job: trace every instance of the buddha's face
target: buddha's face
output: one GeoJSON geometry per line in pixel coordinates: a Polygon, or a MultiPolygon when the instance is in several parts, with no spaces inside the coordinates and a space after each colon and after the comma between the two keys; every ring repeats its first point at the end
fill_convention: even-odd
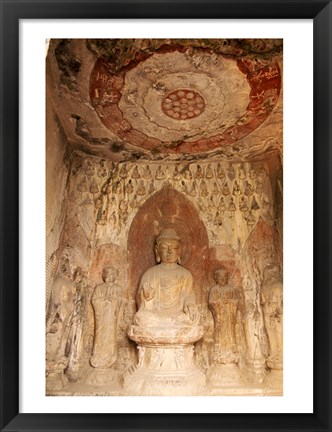
{"type": "Polygon", "coordinates": [[[179,261],[180,255],[180,245],[178,241],[177,240],[167,239],[158,242],[157,246],[157,250],[161,261],[163,263],[175,263],[179,261]]]}
{"type": "Polygon", "coordinates": [[[103,276],[103,281],[107,283],[112,283],[116,280],[117,276],[117,271],[115,268],[111,267],[107,268],[106,267],[103,271],[102,278],[103,276]]]}
{"type": "Polygon", "coordinates": [[[228,281],[228,279],[229,275],[227,271],[223,270],[217,270],[215,273],[215,279],[216,283],[220,285],[221,286],[227,285],[228,281]]]}

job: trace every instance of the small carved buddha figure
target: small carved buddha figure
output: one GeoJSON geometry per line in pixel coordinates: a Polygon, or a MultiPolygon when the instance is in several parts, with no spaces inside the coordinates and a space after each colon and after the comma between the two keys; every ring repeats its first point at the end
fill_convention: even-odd
{"type": "Polygon", "coordinates": [[[202,179],[204,177],[204,173],[200,165],[197,165],[195,176],[196,179],[202,179]]]}
{"type": "Polygon", "coordinates": [[[251,184],[247,181],[246,180],[244,190],[244,194],[247,196],[252,196],[253,194],[253,189],[251,184]]]}
{"type": "Polygon", "coordinates": [[[165,179],[165,173],[161,165],[160,164],[157,168],[156,175],[155,174],[155,179],[160,180],[165,179]]]}
{"type": "Polygon", "coordinates": [[[222,218],[219,211],[217,211],[214,218],[214,225],[218,226],[222,226],[223,222],[222,223],[222,218]]]}
{"type": "Polygon", "coordinates": [[[229,202],[227,209],[227,210],[232,212],[236,211],[236,206],[233,200],[233,197],[230,197],[229,202]]]}
{"type": "Polygon", "coordinates": [[[226,210],[226,206],[225,204],[224,197],[221,197],[221,198],[218,205],[218,211],[222,213],[226,210]]]}
{"type": "Polygon", "coordinates": [[[130,206],[134,209],[138,207],[139,207],[140,203],[140,201],[138,199],[136,193],[131,201],[130,206]]]}
{"type": "Polygon", "coordinates": [[[138,169],[138,166],[135,166],[131,176],[134,179],[139,179],[141,177],[138,169]]]}
{"type": "Polygon", "coordinates": [[[264,280],[261,292],[261,303],[263,311],[265,327],[269,341],[269,355],[267,359],[267,366],[272,369],[283,369],[283,286],[278,266],[272,266],[265,269],[264,274],[264,280]]]}
{"type": "Polygon", "coordinates": [[[239,207],[240,211],[243,212],[247,212],[248,210],[248,206],[245,198],[242,196],[240,200],[239,207]]]}
{"type": "Polygon", "coordinates": [[[213,186],[212,193],[212,194],[216,196],[218,196],[220,194],[220,190],[216,182],[215,181],[213,186]]]}
{"type": "Polygon", "coordinates": [[[138,186],[136,194],[142,196],[146,195],[146,189],[143,181],[141,180],[138,186]]]}
{"type": "Polygon", "coordinates": [[[112,190],[114,194],[122,194],[123,191],[122,182],[118,181],[116,181],[113,186],[112,190]]]}
{"type": "Polygon", "coordinates": [[[132,180],[130,179],[125,187],[125,191],[128,195],[133,193],[134,189],[133,187],[132,180]]]}
{"type": "Polygon", "coordinates": [[[210,164],[209,163],[206,169],[205,179],[206,177],[206,179],[210,179],[213,178],[214,174],[213,175],[213,171],[210,164]]]}
{"type": "Polygon", "coordinates": [[[235,180],[233,187],[233,195],[237,196],[241,194],[241,192],[238,182],[235,180]]]}
{"type": "Polygon", "coordinates": [[[197,186],[195,180],[192,185],[191,189],[189,193],[192,196],[197,196],[197,186]]]}
{"type": "Polygon", "coordinates": [[[103,283],[97,286],[94,291],[91,301],[94,310],[95,324],[95,330],[93,350],[90,360],[91,365],[96,368],[100,368],[104,369],[109,368],[113,365],[116,360],[116,332],[117,322],[118,296],[121,288],[115,282],[119,272],[113,267],[104,267],[102,274],[103,283]]]}
{"type": "Polygon", "coordinates": [[[259,210],[260,208],[260,207],[256,200],[255,196],[253,196],[251,204],[251,210],[259,210]]]}
{"type": "Polygon", "coordinates": [[[200,186],[200,195],[203,196],[208,196],[208,189],[205,181],[203,180],[202,179],[200,186]]]}
{"type": "Polygon", "coordinates": [[[223,269],[216,269],[214,276],[216,285],[212,286],[209,296],[209,307],[212,313],[214,320],[214,341],[215,345],[214,354],[214,364],[236,364],[238,361],[237,354],[237,347],[235,329],[238,309],[239,299],[238,291],[228,284],[229,278],[229,274],[227,270],[223,269]]]}
{"type": "Polygon", "coordinates": [[[222,194],[225,196],[229,195],[230,193],[229,187],[227,182],[225,182],[222,188],[222,194]]]}
{"type": "Polygon", "coordinates": [[[160,263],[147,270],[142,277],[137,294],[138,311],[134,318],[134,325],[138,326],[149,327],[190,326],[197,325],[199,317],[193,290],[193,278],[190,272],[179,264],[180,260],[180,239],[174,229],[167,228],[162,230],[159,236],[156,240],[155,251],[157,263],[160,263]]]}
{"type": "Polygon", "coordinates": [[[119,172],[119,177],[122,179],[126,179],[128,176],[128,170],[126,164],[123,164],[119,172]]]}
{"type": "Polygon", "coordinates": [[[226,176],[221,164],[219,163],[218,162],[217,169],[217,178],[221,179],[225,179],[226,176]]]}
{"type": "Polygon", "coordinates": [[[143,173],[143,175],[142,175],[144,179],[149,180],[152,178],[152,174],[149,166],[147,165],[144,170],[143,173]]]}
{"type": "Polygon", "coordinates": [[[184,176],[186,180],[190,180],[188,181],[192,180],[192,174],[190,168],[191,167],[187,167],[184,172],[184,176]]]}
{"type": "Polygon", "coordinates": [[[182,193],[187,194],[188,192],[187,186],[185,182],[183,180],[181,181],[181,185],[180,189],[182,193]]]}
{"type": "Polygon", "coordinates": [[[154,183],[153,179],[150,183],[148,191],[149,194],[153,194],[155,190],[154,183]]]}
{"type": "Polygon", "coordinates": [[[254,215],[253,215],[251,210],[250,210],[247,215],[246,218],[247,223],[249,227],[250,228],[251,228],[256,224],[256,220],[254,215]]]}
{"type": "Polygon", "coordinates": [[[244,180],[246,177],[245,171],[243,166],[239,166],[238,171],[238,177],[240,180],[244,180]]]}
{"type": "Polygon", "coordinates": [[[234,165],[230,165],[228,169],[228,170],[227,174],[229,179],[232,181],[235,179],[236,175],[235,170],[233,166],[234,165]]]}
{"type": "Polygon", "coordinates": [[[173,173],[173,180],[177,181],[181,179],[181,174],[179,170],[179,167],[180,166],[176,165],[173,173]]]}
{"type": "Polygon", "coordinates": [[[119,204],[119,216],[120,220],[124,222],[125,223],[128,217],[128,201],[124,200],[122,200],[119,204]]]}

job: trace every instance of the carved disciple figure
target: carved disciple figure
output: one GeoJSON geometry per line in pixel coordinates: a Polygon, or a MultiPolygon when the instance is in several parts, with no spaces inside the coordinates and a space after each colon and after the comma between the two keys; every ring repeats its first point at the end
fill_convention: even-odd
{"type": "Polygon", "coordinates": [[[228,286],[229,276],[228,270],[220,269],[215,270],[215,280],[216,284],[211,288],[209,296],[209,306],[214,318],[214,342],[215,340],[214,356],[213,360],[214,364],[234,364],[238,363],[237,352],[237,348],[235,328],[237,316],[239,299],[238,291],[229,285],[228,286]]]}
{"type": "Polygon", "coordinates": [[[68,383],[67,379],[64,372],[68,364],[68,357],[65,352],[66,345],[69,331],[69,323],[73,309],[73,302],[75,294],[75,275],[72,271],[68,256],[64,255],[60,260],[59,273],[54,280],[51,290],[50,300],[48,310],[46,328],[46,364],[47,388],[50,390],[60,389],[68,383]]]}
{"type": "Polygon", "coordinates": [[[137,301],[139,309],[134,318],[134,325],[146,327],[169,326],[192,326],[198,324],[199,315],[195,302],[195,298],[193,290],[193,278],[190,272],[180,265],[180,239],[177,234],[173,229],[167,228],[162,231],[156,241],[155,251],[158,264],[146,271],[143,276],[140,283],[137,296],[137,301]]]}
{"type": "Polygon", "coordinates": [[[264,321],[269,341],[269,355],[267,359],[267,365],[269,368],[278,370],[283,369],[283,285],[280,277],[280,273],[278,267],[274,266],[265,269],[264,274],[264,281],[261,293],[261,304],[263,309],[264,321]]]}
{"type": "Polygon", "coordinates": [[[118,297],[120,290],[119,286],[114,283],[118,275],[117,270],[113,267],[104,267],[102,274],[103,283],[97,286],[94,291],[91,301],[93,306],[95,319],[95,331],[93,351],[90,361],[91,365],[96,368],[105,369],[109,368],[116,362],[116,333],[117,321],[118,297]]]}

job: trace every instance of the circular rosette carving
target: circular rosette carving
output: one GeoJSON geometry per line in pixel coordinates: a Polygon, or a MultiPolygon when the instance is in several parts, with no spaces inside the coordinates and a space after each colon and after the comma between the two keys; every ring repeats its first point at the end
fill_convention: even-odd
{"type": "Polygon", "coordinates": [[[183,120],[194,118],[198,116],[204,111],[205,107],[205,101],[202,95],[201,95],[196,91],[192,89],[178,89],[171,92],[163,99],[162,104],[162,109],[165,114],[170,117],[174,119],[183,120]]]}

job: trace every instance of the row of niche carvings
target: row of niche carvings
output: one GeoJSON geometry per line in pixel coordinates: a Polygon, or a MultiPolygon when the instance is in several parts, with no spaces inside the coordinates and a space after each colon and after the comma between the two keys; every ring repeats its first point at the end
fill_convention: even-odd
{"type": "Polygon", "coordinates": [[[103,160],[97,161],[87,159],[80,167],[72,170],[71,191],[68,198],[79,204],[85,231],[88,238],[96,237],[96,241],[104,241],[108,237],[111,242],[120,244],[126,236],[132,220],[137,210],[147,199],[167,185],[184,194],[194,205],[199,212],[207,229],[211,244],[228,244],[239,251],[261,217],[269,223],[273,223],[273,200],[268,165],[262,162],[250,163],[222,163],[218,162],[208,163],[177,164],[168,163],[164,165],[157,164],[120,163],[116,165],[103,160]]]}
{"type": "MultiPolygon", "coordinates": [[[[127,278],[126,247],[129,228],[138,208],[151,194],[168,185],[182,193],[184,186],[199,190],[196,195],[185,194],[197,210],[207,229],[211,245],[224,245],[239,250],[255,227],[246,220],[249,214],[254,214],[256,227],[259,219],[272,220],[272,195],[268,165],[261,162],[230,164],[218,162],[186,164],[145,165],[128,163],[115,165],[104,160],[77,157],[72,166],[68,198],[67,217],[63,240],[62,261],[64,256],[70,269],[63,272],[61,265],[56,272],[48,310],[47,331],[47,349],[50,353],[47,373],[52,386],[59,381],[59,372],[63,382],[59,387],[66,383],[66,379],[97,384],[114,379],[114,374],[122,375],[139,360],[136,347],[128,339],[126,332],[136,311],[135,300],[126,292],[127,278]],[[105,264],[116,266],[117,289],[109,289],[117,302],[114,312],[113,327],[115,331],[111,332],[109,344],[116,346],[112,368],[98,374],[90,374],[96,334],[96,287],[107,284],[103,275],[105,264]],[[63,288],[57,293],[56,285],[59,278],[69,279],[69,296],[63,288]],[[253,207],[241,212],[240,201],[250,199],[253,207]],[[136,195],[142,198],[137,206],[131,205],[136,195]],[[227,227],[233,235],[223,236],[221,230],[227,227]],[[221,222],[216,225],[214,216],[219,212],[221,222]],[[203,181],[207,187],[207,194],[199,188],[203,181]],[[143,185],[147,195],[139,195],[138,191],[143,185]],[[101,259],[100,251],[109,256],[108,260],[101,259]],[[62,313],[57,313],[55,305],[61,305],[62,313]],[[216,183],[219,192],[212,193],[216,183]],[[223,200],[226,207],[218,207],[223,200]],[[233,201],[235,208],[227,208],[233,201]],[[245,193],[248,183],[250,192],[245,193]],[[229,193],[224,190],[227,183],[229,193]],[[100,260],[104,267],[97,265],[100,260]],[[154,191],[149,191],[153,183],[154,191]]],[[[234,323],[239,364],[244,368],[244,359],[248,351],[248,339],[251,333],[259,333],[260,352],[257,358],[262,366],[268,354],[267,331],[262,312],[261,293],[264,280],[257,281],[248,271],[243,277],[243,285],[237,283],[239,306],[234,323]]],[[[196,361],[205,371],[219,358],[214,343],[214,324],[207,300],[201,309],[201,320],[205,327],[204,341],[196,350],[196,361]]],[[[255,344],[251,344],[249,351],[256,351],[255,344]]],[[[209,286],[214,277],[210,273],[209,286]]],[[[210,293],[206,290],[206,300],[210,293]]],[[[280,310],[277,315],[280,323],[280,310]]],[[[244,272],[248,263],[244,263],[244,272]]]]}

